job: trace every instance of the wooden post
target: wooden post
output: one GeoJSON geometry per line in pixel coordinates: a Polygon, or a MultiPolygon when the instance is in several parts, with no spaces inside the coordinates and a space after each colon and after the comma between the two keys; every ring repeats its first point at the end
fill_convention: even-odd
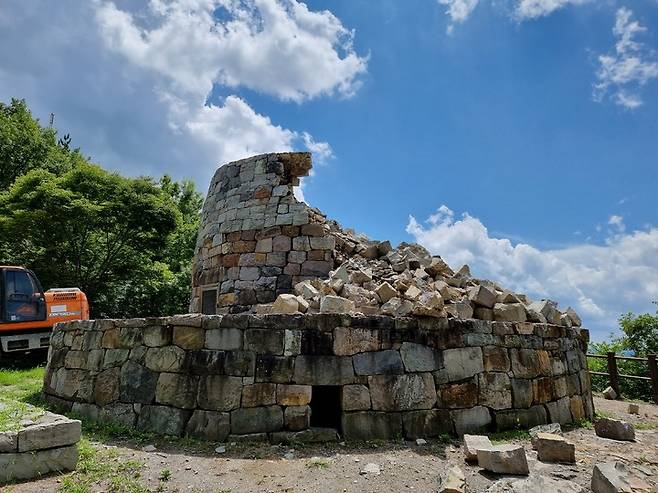
{"type": "Polygon", "coordinates": [[[617,362],[615,356],[615,352],[607,352],[607,365],[609,376],[609,381],[610,385],[617,395],[617,399],[621,397],[619,386],[619,379],[618,375],[617,362]]]}
{"type": "Polygon", "coordinates": [[[655,353],[647,355],[647,359],[649,370],[649,374],[651,378],[651,382],[653,393],[653,399],[656,404],[658,404],[658,366],[655,353]]]}

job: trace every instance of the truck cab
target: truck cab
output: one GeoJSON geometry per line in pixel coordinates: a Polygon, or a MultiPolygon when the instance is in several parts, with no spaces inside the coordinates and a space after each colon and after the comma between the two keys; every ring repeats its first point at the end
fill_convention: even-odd
{"type": "Polygon", "coordinates": [[[53,325],[58,322],[73,320],[84,320],[89,318],[89,310],[86,296],[78,288],[52,289],[44,292],[36,275],[28,269],[15,266],[0,266],[0,353],[25,352],[48,347],[53,325]]]}

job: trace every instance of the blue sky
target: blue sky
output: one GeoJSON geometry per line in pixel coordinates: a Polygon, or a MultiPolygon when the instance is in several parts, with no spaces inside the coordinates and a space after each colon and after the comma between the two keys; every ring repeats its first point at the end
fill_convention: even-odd
{"type": "Polygon", "coordinates": [[[185,0],[144,2],[63,0],[55,7],[48,2],[10,0],[0,6],[0,100],[23,96],[43,121],[54,111],[57,126],[98,163],[128,174],[170,174],[194,179],[204,192],[215,168],[225,161],[272,150],[309,149],[316,151],[314,174],[303,184],[304,199],[343,224],[383,240],[418,241],[454,265],[468,262],[476,276],[494,279],[519,291],[573,305],[600,340],[614,327],[617,316],[624,311],[654,311],[650,302],[658,298],[658,54],[658,0],[619,1],[555,0],[355,0],[298,2],[294,0],[185,0]]]}

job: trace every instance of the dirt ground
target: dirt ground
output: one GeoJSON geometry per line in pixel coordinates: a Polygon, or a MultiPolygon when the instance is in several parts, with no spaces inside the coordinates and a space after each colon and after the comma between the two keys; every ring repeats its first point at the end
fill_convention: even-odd
{"type": "MultiPolygon", "coordinates": [[[[465,464],[459,441],[447,443],[429,440],[424,446],[413,442],[315,445],[296,448],[266,444],[225,444],[226,452],[218,453],[213,450],[214,444],[202,451],[190,447],[154,442],[156,450],[151,452],[142,451],[144,444],[127,441],[94,444],[97,448],[109,450],[117,463],[134,459],[142,464],[138,481],[149,491],[234,493],[243,492],[346,492],[355,493],[378,492],[437,492],[437,478],[457,464],[466,476],[467,492],[510,491],[509,483],[520,478],[499,476],[485,473],[476,466],[465,464]],[[368,463],[379,465],[380,473],[361,474],[368,463]]],[[[593,467],[597,463],[609,461],[623,461],[648,487],[637,491],[658,491],[658,405],[640,404],[640,416],[627,414],[628,403],[595,398],[596,410],[603,415],[617,417],[640,425],[635,442],[620,442],[596,437],[592,429],[583,428],[565,432],[565,436],[576,445],[577,463],[572,465],[547,464],[539,462],[527,439],[512,439],[507,441],[523,443],[526,449],[532,477],[539,475],[578,484],[588,491],[593,467]]],[[[63,480],[61,475],[4,488],[12,493],[43,493],[57,491],[63,480]]],[[[110,491],[106,480],[101,480],[89,486],[91,491],[110,491]]]]}

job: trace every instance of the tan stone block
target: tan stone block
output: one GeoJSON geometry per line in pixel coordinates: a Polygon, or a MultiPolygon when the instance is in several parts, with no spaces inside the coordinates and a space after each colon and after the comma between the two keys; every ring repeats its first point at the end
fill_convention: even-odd
{"type": "Polygon", "coordinates": [[[173,344],[174,344],[184,349],[201,349],[204,347],[205,339],[205,332],[203,328],[193,327],[175,326],[173,330],[173,344]]]}
{"type": "Polygon", "coordinates": [[[279,384],[276,391],[277,395],[277,403],[286,406],[303,406],[310,403],[312,396],[312,387],[309,385],[293,385],[279,384]]]}

